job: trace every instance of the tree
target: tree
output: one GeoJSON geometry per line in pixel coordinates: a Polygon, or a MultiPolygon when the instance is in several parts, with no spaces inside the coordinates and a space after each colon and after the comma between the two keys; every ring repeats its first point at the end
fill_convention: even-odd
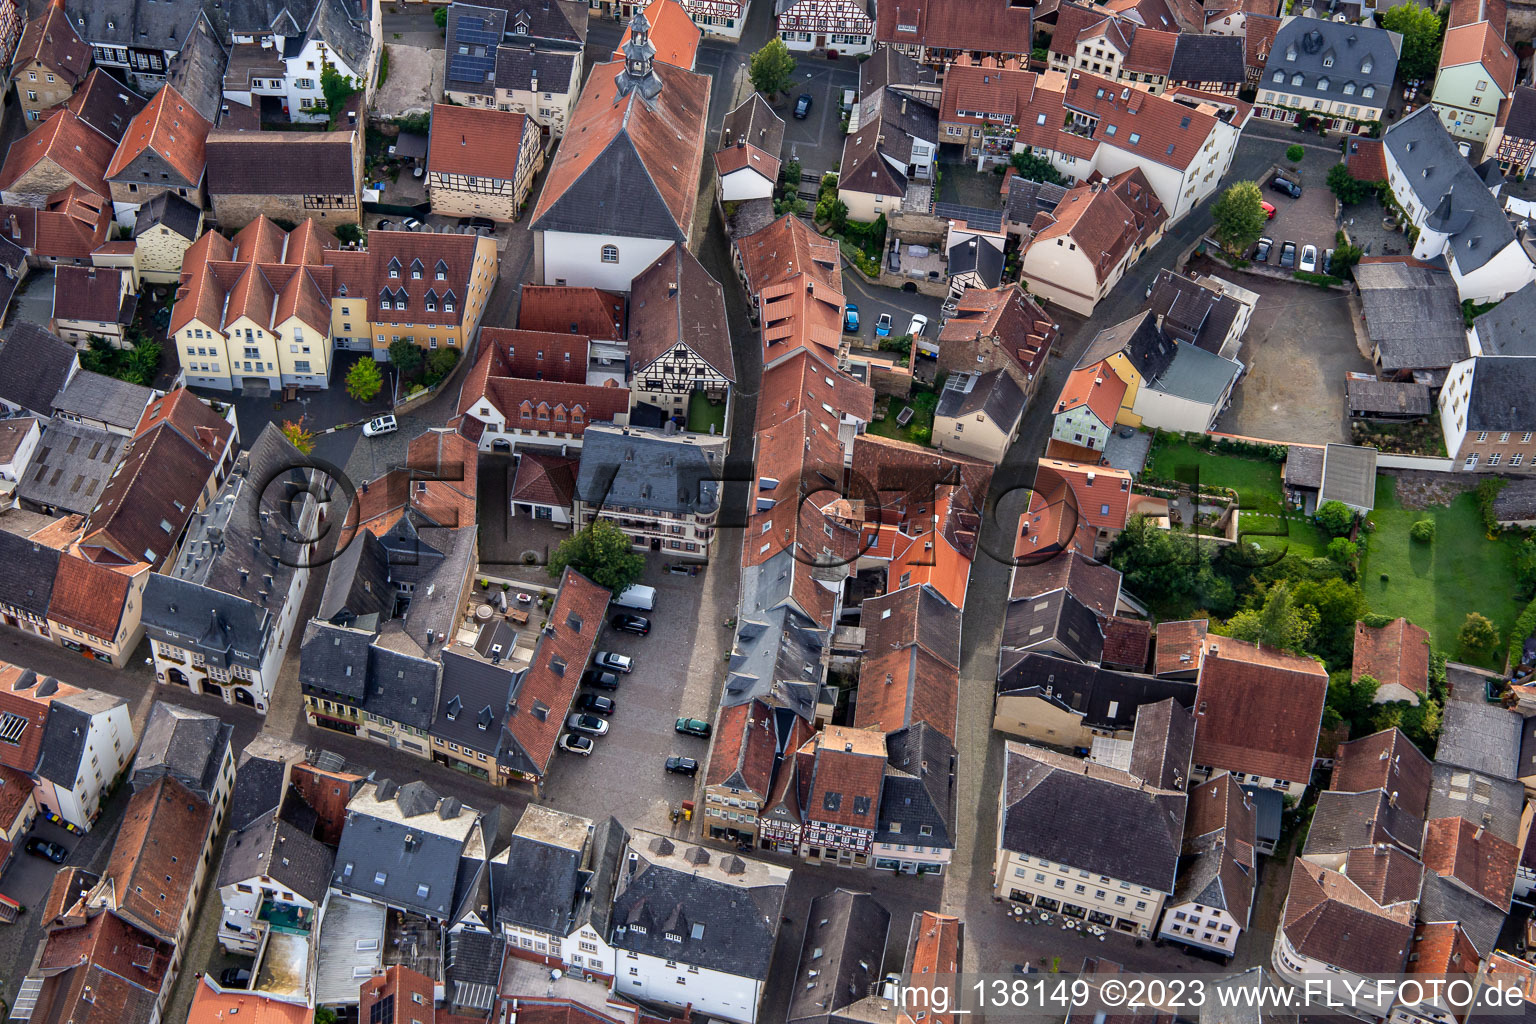
{"type": "Polygon", "coordinates": [[[433,19],[435,24],[441,29],[446,29],[449,11],[448,7],[445,5],[436,8],[433,12],[433,19]]]}
{"type": "Polygon", "coordinates": [[[1361,248],[1340,240],[1334,251],[1330,271],[1333,276],[1344,277],[1357,265],[1364,254],[1361,248]]]}
{"type": "Polygon", "coordinates": [[[1262,205],[1262,196],[1257,183],[1250,181],[1239,181],[1228,187],[1212,208],[1214,224],[1213,233],[1217,242],[1230,254],[1239,255],[1244,252],[1259,239],[1267,222],[1267,216],[1262,205]]]}
{"type": "Polygon", "coordinates": [[[364,357],[353,364],[345,379],[346,391],[354,399],[361,402],[371,402],[378,394],[383,384],[382,375],[375,360],[370,357],[364,357]]]}
{"type": "Polygon", "coordinates": [[[1403,36],[1402,48],[1397,67],[1400,80],[1428,80],[1434,75],[1438,67],[1445,24],[1440,15],[1430,8],[1412,4],[1403,4],[1392,8],[1380,16],[1382,26],[1403,36]]]}
{"type": "Polygon", "coordinates": [[[1288,583],[1280,582],[1271,586],[1262,606],[1257,610],[1248,609],[1240,611],[1229,619],[1224,627],[1226,634],[1238,639],[1305,654],[1310,648],[1319,617],[1315,609],[1299,605],[1294,600],[1288,583]]]}
{"type": "Polygon", "coordinates": [[[334,233],[339,240],[344,243],[361,243],[363,239],[363,231],[359,225],[351,223],[340,223],[334,229],[334,233]]]}
{"type": "Polygon", "coordinates": [[[1205,609],[1219,616],[1229,614],[1236,603],[1232,583],[1213,569],[1214,547],[1200,543],[1195,537],[1159,529],[1141,516],[1132,516],[1110,552],[1110,563],[1124,574],[1127,589],[1135,593],[1157,593],[1163,600],[1205,609]]]}
{"type": "Polygon", "coordinates": [[[1413,541],[1426,544],[1432,542],[1435,536],[1436,524],[1434,519],[1424,518],[1412,524],[1409,531],[1410,537],[1413,541]]]}
{"type": "Polygon", "coordinates": [[[1354,511],[1340,501],[1330,500],[1318,507],[1314,517],[1317,525],[1332,536],[1347,534],[1353,525],[1355,517],[1354,511]]]}
{"type": "Polygon", "coordinates": [[[1361,181],[1355,178],[1346,164],[1340,163],[1330,168],[1326,178],[1327,187],[1344,206],[1354,205],[1363,202],[1376,193],[1376,183],[1361,181]]]}
{"type": "Polygon", "coordinates": [[[325,98],[325,111],[333,127],[341,115],[348,99],[358,91],[354,80],[349,76],[341,75],[328,61],[323,67],[320,80],[322,92],[325,98]]]}
{"type": "Polygon", "coordinates": [[[449,347],[432,350],[428,355],[425,362],[423,377],[423,383],[427,386],[432,386],[444,379],[455,367],[459,359],[459,353],[457,349],[449,347]]]}
{"type": "Polygon", "coordinates": [[[1337,577],[1327,579],[1298,581],[1292,585],[1292,599],[1298,607],[1310,609],[1316,616],[1308,652],[1320,656],[1331,668],[1349,665],[1353,655],[1355,623],[1368,612],[1364,596],[1357,586],[1337,577]]]}
{"type": "Polygon", "coordinates": [[[1013,154],[1010,162],[1014,169],[1025,178],[1034,181],[1057,184],[1065,184],[1063,177],[1047,159],[1038,156],[1031,151],[1025,150],[1013,154]]]}
{"type": "Polygon", "coordinates": [[[1375,697],[1380,682],[1368,674],[1362,674],[1358,680],[1352,680],[1350,669],[1344,669],[1330,674],[1326,693],[1325,708],[1350,725],[1351,735],[1363,734],[1370,729],[1375,697]]]}
{"type": "Polygon", "coordinates": [[[1305,148],[1300,144],[1291,144],[1286,151],[1286,159],[1293,164],[1298,164],[1305,158],[1305,148]]]}
{"type": "Polygon", "coordinates": [[[617,595],[637,581],[644,571],[645,556],[634,551],[632,540],[610,521],[604,518],[597,518],[587,527],[559,544],[550,558],[547,571],[557,580],[569,566],[617,595]]]}
{"type": "Polygon", "coordinates": [[[420,369],[424,360],[423,350],[409,339],[403,338],[391,343],[389,347],[389,354],[390,360],[395,366],[402,377],[409,378],[414,376],[420,369]]]}
{"type": "Polygon", "coordinates": [[[140,334],[132,348],[126,351],[123,368],[119,376],[126,381],[144,386],[151,386],[158,375],[162,352],[161,344],[140,334]]]}
{"type": "Polygon", "coordinates": [[[309,455],[315,447],[314,433],[303,426],[303,417],[298,421],[285,420],[280,427],[282,433],[295,448],[302,454],[309,455]]]}
{"type": "Polygon", "coordinates": [[[1327,546],[1326,551],[1327,557],[1342,567],[1348,579],[1354,579],[1358,568],[1358,544],[1345,537],[1334,537],[1327,546]]]}
{"type": "Polygon", "coordinates": [[[750,58],[749,76],[755,89],[766,96],[770,97],[787,89],[797,63],[782,40],[775,38],[770,40],[750,58]]]}
{"type": "Polygon", "coordinates": [[[1499,641],[1499,633],[1488,618],[1476,612],[1470,612],[1466,617],[1458,635],[1459,642],[1464,651],[1475,654],[1485,652],[1496,646],[1499,641]]]}
{"type": "Polygon", "coordinates": [[[1536,594],[1536,539],[1526,537],[1517,549],[1515,564],[1518,585],[1521,596],[1528,598],[1536,594]]]}

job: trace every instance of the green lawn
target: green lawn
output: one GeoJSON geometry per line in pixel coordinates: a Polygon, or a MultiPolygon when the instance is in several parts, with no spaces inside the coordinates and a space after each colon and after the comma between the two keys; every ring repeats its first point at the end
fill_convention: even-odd
{"type": "Polygon", "coordinates": [[[1277,551],[1302,559],[1328,556],[1326,549],[1331,538],[1324,534],[1311,520],[1296,512],[1286,518],[1283,526],[1284,536],[1278,535],[1282,528],[1280,517],[1268,515],[1246,515],[1241,521],[1241,528],[1247,533],[1243,539],[1257,542],[1264,550],[1277,551]],[[1265,531],[1262,535],[1256,531],[1265,531]]]}
{"type": "Polygon", "coordinates": [[[703,392],[696,391],[690,396],[687,419],[687,429],[692,432],[708,434],[712,425],[715,429],[716,436],[724,433],[726,407],[724,402],[712,403],[703,392]]]}
{"type": "Polygon", "coordinates": [[[918,392],[909,400],[891,397],[887,416],[869,423],[868,432],[889,438],[912,443],[927,443],[914,440],[911,434],[913,428],[922,427],[931,431],[938,395],[932,392],[918,392]],[[902,410],[910,405],[914,410],[914,415],[905,426],[898,426],[896,421],[902,410]]]}
{"type": "Polygon", "coordinates": [[[1254,511],[1276,513],[1281,511],[1283,496],[1280,463],[1212,453],[1182,442],[1161,445],[1152,455],[1151,472],[1158,479],[1192,483],[1198,480],[1202,486],[1223,486],[1238,491],[1241,507],[1254,511]]]}
{"type": "Polygon", "coordinates": [[[1501,632],[1500,646],[1479,662],[1486,667],[1500,667],[1509,631],[1519,611],[1514,567],[1515,541],[1508,537],[1488,541],[1474,493],[1462,493],[1449,506],[1415,510],[1404,509],[1397,500],[1395,478],[1378,475],[1374,510],[1368,518],[1375,523],[1361,571],[1361,588],[1374,612],[1406,617],[1430,631],[1437,646],[1453,659],[1465,658],[1455,641],[1466,615],[1474,610],[1487,616],[1501,632]],[[1407,532],[1413,523],[1427,516],[1437,523],[1434,541],[1428,545],[1412,542],[1407,532]]]}

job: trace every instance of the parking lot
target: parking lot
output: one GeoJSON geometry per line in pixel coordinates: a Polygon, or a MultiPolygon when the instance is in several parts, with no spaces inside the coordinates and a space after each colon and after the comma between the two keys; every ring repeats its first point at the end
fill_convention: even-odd
{"type": "Polygon", "coordinates": [[[786,160],[799,160],[804,171],[819,175],[840,165],[843,141],[841,103],[844,90],[858,90],[857,60],[844,58],[834,61],[797,55],[798,64],[793,81],[774,108],[776,113],[785,120],[784,156],[786,160]],[[808,117],[798,120],[793,113],[794,104],[801,94],[812,95],[812,107],[808,117]]]}
{"type": "Polygon", "coordinates": [[[1315,272],[1322,273],[1324,253],[1335,246],[1337,227],[1335,216],[1335,199],[1325,185],[1326,161],[1310,151],[1297,172],[1285,170],[1285,177],[1299,181],[1304,189],[1301,198],[1294,198],[1271,187],[1276,175],[1271,170],[1260,182],[1264,201],[1275,207],[1276,212],[1263,234],[1275,242],[1266,264],[1274,269],[1301,270],[1304,247],[1310,244],[1316,247],[1317,261],[1315,272]],[[1287,240],[1295,243],[1296,257],[1294,265],[1288,268],[1281,268],[1282,249],[1287,240]]]}
{"type": "Polygon", "coordinates": [[[595,737],[593,754],[583,757],[558,750],[542,795],[552,803],[596,819],[614,813],[629,827],[671,832],[670,810],[693,798],[698,779],[665,772],[666,757],[682,754],[705,764],[710,741],[674,732],[676,719],[687,716],[713,723],[731,631],[722,625],[734,606],[734,586],[730,586],[731,604],[704,599],[713,589],[709,574],[731,571],[720,559],[694,577],[667,574],[664,561],[650,558],[642,583],[657,588],[655,608],[642,614],[652,622],[649,636],[637,636],[605,626],[597,648],[631,656],[634,670],[623,676],[616,692],[585,687],[581,690],[611,696],[616,704],[607,735],[595,737]]]}

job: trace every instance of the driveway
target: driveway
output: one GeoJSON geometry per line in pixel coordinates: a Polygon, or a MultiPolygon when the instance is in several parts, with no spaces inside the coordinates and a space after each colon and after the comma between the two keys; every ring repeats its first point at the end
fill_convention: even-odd
{"type": "Polygon", "coordinates": [[[31,271],[23,281],[12,301],[8,322],[13,324],[19,320],[26,320],[46,328],[52,315],[54,273],[52,269],[44,271],[31,271]]]}
{"type": "Polygon", "coordinates": [[[799,56],[792,83],[774,105],[775,112],[785,120],[784,160],[800,160],[804,172],[820,175],[840,165],[844,138],[842,127],[841,101],[844,90],[858,90],[858,62],[851,58],[840,58],[836,61],[799,56]],[[807,93],[812,96],[812,107],[807,119],[794,118],[794,105],[799,96],[807,93]]]}
{"type": "Polygon", "coordinates": [[[1261,294],[1238,358],[1249,368],[1235,390],[1230,408],[1219,417],[1216,430],[1279,441],[1319,443],[1350,441],[1345,402],[1345,373],[1352,371],[1374,373],[1372,365],[1360,355],[1355,339],[1347,294],[1302,283],[1237,274],[1236,282],[1261,294]]]}
{"type": "Polygon", "coordinates": [[[1294,241],[1296,246],[1296,269],[1300,269],[1302,251],[1309,243],[1317,248],[1317,274],[1322,272],[1323,257],[1327,250],[1334,247],[1338,228],[1335,213],[1336,201],[1324,182],[1327,168],[1332,165],[1325,156],[1309,151],[1297,172],[1290,171],[1288,163],[1282,163],[1286,176],[1294,180],[1299,179],[1303,187],[1303,196],[1294,198],[1270,187],[1275,175],[1269,172],[1259,183],[1264,200],[1276,208],[1276,214],[1266,227],[1264,234],[1276,242],[1268,264],[1278,268],[1281,249],[1285,241],[1294,241]]]}

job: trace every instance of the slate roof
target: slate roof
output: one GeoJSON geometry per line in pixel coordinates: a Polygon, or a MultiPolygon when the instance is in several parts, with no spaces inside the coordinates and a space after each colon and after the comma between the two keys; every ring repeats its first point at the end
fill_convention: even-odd
{"type": "Polygon", "coordinates": [[[437,704],[439,663],[378,644],[370,632],[313,620],[306,625],[301,647],[299,678],[305,692],[322,692],[334,699],[338,694],[365,712],[424,732],[432,726],[437,704]]]}
{"type": "Polygon", "coordinates": [[[231,745],[233,727],[215,716],[158,700],[154,704],[142,733],[139,748],[131,767],[131,781],[136,791],[161,777],[173,777],[208,801],[217,786],[219,774],[231,745]]]}
{"type": "Polygon", "coordinates": [[[272,195],[336,195],[355,194],[360,186],[354,167],[352,143],[354,129],[323,132],[249,132],[215,128],[207,134],[205,149],[207,165],[206,186],[209,196],[272,195]]]}
{"type": "MultiPolygon", "coordinates": [[[[216,31],[208,26],[206,19],[199,19],[191,31],[186,33],[182,45],[167,67],[166,83],[173,87],[208,124],[217,123],[222,103],[223,77],[229,56],[216,31]]],[[[350,59],[352,51],[345,40],[336,36],[333,51],[350,59]]]]}
{"type": "Polygon", "coordinates": [[[1449,134],[1431,104],[1426,117],[1422,107],[1391,125],[1384,134],[1384,144],[1420,205],[1429,212],[1424,227],[1451,237],[1446,254],[1463,274],[1476,271],[1516,239],[1513,228],[1500,202],[1464,157],[1460,155],[1457,143],[1449,134]]]}
{"type": "Polygon", "coordinates": [[[603,507],[626,506],[646,509],[658,514],[672,516],[707,515],[718,509],[720,480],[723,473],[725,440],[685,434],[666,435],[626,428],[590,426],[585,434],[576,486],[577,497],[586,505],[603,507]]]}
{"type": "Polygon", "coordinates": [[[1101,331],[1096,335],[1075,368],[1082,369],[1096,364],[1114,355],[1122,353],[1144,380],[1154,380],[1162,376],[1175,359],[1176,341],[1159,327],[1151,311],[1146,311],[1101,331]]]}
{"type": "Polygon", "coordinates": [[[651,833],[636,832],[631,839],[629,850],[637,856],[621,865],[613,907],[613,944],[616,949],[651,955],[758,981],[766,979],[785,900],[790,871],[785,868],[671,840],[651,833]]]}
{"type": "Polygon", "coordinates": [[[575,912],[591,873],[584,866],[587,843],[594,823],[571,815],[559,815],[562,835],[555,836],[524,828],[533,811],[543,812],[546,818],[558,814],[535,805],[525,810],[523,820],[513,834],[509,846],[492,860],[491,872],[495,925],[529,929],[564,937],[576,930],[575,912]],[[574,837],[581,830],[580,842],[560,841],[574,837]]]}
{"type": "Polygon", "coordinates": [[[242,828],[231,831],[227,840],[216,883],[220,887],[242,883],[263,876],[273,879],[289,890],[303,897],[318,908],[324,900],[331,878],[334,856],[332,849],[281,818],[275,809],[260,816],[242,828]]]}
{"type": "MultiPolygon", "coordinates": [[[[531,90],[536,79],[541,91],[559,94],[566,94],[574,87],[580,52],[552,49],[535,45],[521,46],[503,42],[495,51],[494,86],[509,90],[531,90]]],[[[456,10],[463,5],[455,4],[449,9],[456,10]]],[[[457,81],[454,87],[463,88],[457,81]]]]}
{"type": "Polygon", "coordinates": [[[1039,212],[1052,212],[1067,194],[1068,188],[1057,184],[1033,181],[1015,173],[1007,179],[1004,218],[1007,222],[1029,226],[1039,212]]]}
{"type": "Polygon", "coordinates": [[[1532,318],[1536,318],[1536,283],[1532,283],[1511,294],[1492,309],[1473,319],[1473,329],[1477,335],[1481,354],[1499,356],[1536,356],[1536,331],[1532,325],[1532,318]]]}
{"type": "Polygon", "coordinates": [[[103,0],[88,5],[72,6],[71,12],[78,34],[90,44],[108,43],[118,46],[175,52],[180,49],[188,27],[203,17],[201,0],[161,0],[155,3],[142,3],[135,0],[103,0]]]}
{"type": "Polygon", "coordinates": [[[1443,712],[1442,727],[1436,755],[1437,763],[1456,766],[1499,778],[1517,779],[1521,718],[1503,707],[1468,701],[1447,701],[1443,712]]]}
{"type": "Polygon", "coordinates": [[[157,226],[163,225],[189,241],[195,241],[199,234],[199,228],[202,222],[202,212],[198,207],[169,191],[164,191],[138,208],[132,233],[135,239],[157,226]]]}
{"type": "Polygon", "coordinates": [[[1379,353],[1383,372],[1413,369],[1440,369],[1467,356],[1467,339],[1456,285],[1448,273],[1392,262],[1360,264],[1355,270],[1368,335],[1379,353]]]}
{"type": "Polygon", "coordinates": [[[61,555],[57,549],[8,532],[0,531],[0,563],[6,566],[5,574],[0,574],[0,601],[41,618],[46,618],[61,555]]]}
{"type": "Polygon", "coordinates": [[[1231,774],[1222,774],[1192,789],[1186,818],[1183,854],[1191,858],[1180,871],[1173,898],[1175,903],[1192,902],[1225,910],[1235,918],[1240,927],[1246,927],[1250,917],[1257,883],[1256,840],[1256,809],[1231,774]]]}
{"type": "Polygon", "coordinates": [[[1146,302],[1149,310],[1162,318],[1162,330],[1177,340],[1193,344],[1206,351],[1219,354],[1232,324],[1241,310],[1241,303],[1223,293],[1169,270],[1159,272],[1152,285],[1152,293],[1146,302]]]}
{"type": "Polygon", "coordinates": [[[460,647],[449,647],[441,653],[442,670],[437,713],[430,730],[434,739],[442,739],[491,756],[499,754],[503,726],[519,676],[509,665],[496,664],[460,647]]]}
{"type": "Polygon", "coordinates": [[[1173,893],[1187,800],[1183,792],[1156,789],[1129,773],[1034,746],[1010,741],[1005,748],[1000,847],[1012,852],[1034,856],[1169,893],[1173,893]],[[1082,808],[1092,806],[1102,827],[1090,833],[1082,830],[1082,808]]]}
{"type": "Polygon", "coordinates": [[[843,1008],[879,990],[883,978],[881,968],[890,925],[890,914],[871,894],[840,888],[811,900],[787,1015],[788,1024],[825,1024],[843,1008]]]}
{"type": "Polygon", "coordinates": [[[1471,388],[1467,399],[1466,426],[1469,431],[1501,431],[1522,430],[1530,425],[1530,414],[1524,410],[1526,396],[1536,387],[1536,359],[1506,356],[1479,356],[1474,359],[1471,388]]]}
{"type": "Polygon", "coordinates": [[[1351,377],[1346,379],[1346,400],[1350,414],[1356,416],[1386,416],[1408,418],[1428,417],[1433,408],[1429,387],[1423,383],[1362,380],[1351,377]]]}
{"type": "Polygon", "coordinates": [[[947,252],[947,271],[950,277],[974,273],[981,287],[994,288],[1001,282],[1004,256],[1001,249],[981,241],[974,236],[967,238],[961,237],[947,252]]]}
{"type": "Polygon", "coordinates": [[[935,411],[935,416],[956,418],[973,414],[983,414],[991,421],[1006,431],[1010,431],[1024,413],[1025,396],[1011,376],[1000,368],[983,374],[966,373],[949,375],[935,411]]]}
{"type": "Polygon", "coordinates": [[[279,747],[283,741],[259,740],[248,745],[239,755],[236,777],[229,799],[227,823],[231,830],[241,829],[267,812],[277,810],[282,806],[286,790],[289,764],[300,759],[304,749],[295,744],[279,747]],[[263,748],[258,742],[271,744],[263,748]]]}
{"type": "MultiPolygon", "coordinates": [[[[895,196],[904,196],[908,184],[906,174],[895,165],[905,168],[910,161],[913,137],[936,144],[939,138],[937,110],[895,92],[893,87],[916,84],[930,78],[930,73],[893,47],[882,47],[860,65],[858,130],[847,135],[843,144],[839,187],[859,192],[895,196]]],[[[930,39],[927,45],[938,45],[930,39]]],[[[883,9],[878,16],[885,18],[883,9]]]]}
{"type": "Polygon", "coordinates": [[[1015,661],[1008,652],[1028,650],[1054,638],[1083,663],[1097,663],[1102,653],[1103,635],[1098,621],[1091,611],[1066,590],[1059,590],[1034,598],[1016,600],[1009,603],[1004,624],[1002,646],[1004,651],[1001,669],[1004,673],[1010,671],[1015,661]]]}
{"type": "Polygon", "coordinates": [[[1099,730],[1120,731],[1133,728],[1140,707],[1172,698],[1185,708],[1193,708],[1197,686],[1193,681],[1163,679],[1138,673],[1116,671],[1037,653],[1027,653],[1002,673],[997,682],[997,696],[1025,696],[1043,700],[1065,711],[1081,716],[1083,727],[1099,730]]]}
{"type": "Polygon", "coordinates": [[[487,857],[485,834],[494,832],[494,815],[482,821],[482,815],[453,797],[442,797],[419,779],[402,785],[387,779],[379,779],[359,791],[348,804],[347,819],[336,854],[330,885],[340,891],[355,893],[388,905],[444,921],[457,908],[461,857],[482,864],[487,857]]]}
{"type": "Polygon", "coordinates": [[[361,530],[332,563],[316,614],[318,618],[341,625],[356,625],[360,628],[375,629],[393,607],[394,593],[390,585],[387,553],[382,544],[371,531],[361,530]]]}
{"type": "Polygon", "coordinates": [[[958,793],[955,774],[956,751],[950,740],[937,728],[923,720],[910,726],[890,732],[886,735],[887,765],[878,808],[875,842],[899,844],[912,842],[914,835],[920,836],[922,844],[940,848],[953,848],[955,843],[958,793]],[[892,826],[900,823],[901,832],[896,832],[892,826]]]}
{"type": "Polygon", "coordinates": [[[659,87],[647,100],[622,63],[614,62],[595,66],[571,115],[564,139],[577,144],[561,146],[547,171],[544,186],[529,223],[533,230],[667,239],[687,244],[690,233],[698,180],[704,154],[710,78],[656,61],[643,92],[659,87]]]}
{"type": "Polygon", "coordinates": [[[1311,659],[1233,640],[1211,638],[1201,670],[1196,712],[1199,720],[1194,757],[1197,764],[1303,783],[1311,777],[1327,686],[1327,674],[1322,665],[1311,659]]]}
{"type": "Polygon", "coordinates": [[[31,63],[36,62],[53,70],[73,85],[86,76],[92,61],[91,49],[79,36],[64,6],[50,3],[40,15],[27,20],[13,57],[11,80],[18,81],[31,63]]]}
{"type": "Polygon", "coordinates": [[[1460,816],[1487,828],[1490,833],[1508,842],[1518,844],[1520,840],[1519,827],[1524,801],[1524,790],[1519,781],[1485,774],[1451,764],[1437,763],[1432,766],[1432,784],[1426,818],[1433,819],[1460,816]]]}
{"type": "Polygon", "coordinates": [[[1354,849],[1382,844],[1394,844],[1407,852],[1416,854],[1420,848],[1423,824],[1422,813],[1403,802],[1394,802],[1389,792],[1374,789],[1360,792],[1338,792],[1330,790],[1319,794],[1304,852],[1308,856],[1342,855],[1354,849]]]}
{"type": "Polygon", "coordinates": [[[36,771],[39,777],[58,784],[68,789],[73,789],[85,770],[84,760],[92,724],[98,715],[106,714],[127,703],[124,699],[93,690],[86,690],[79,693],[62,695],[51,702],[36,771]]]}
{"type": "Polygon", "coordinates": [[[1506,910],[1496,907],[1451,879],[1428,870],[1425,874],[1418,907],[1418,920],[1423,923],[1455,922],[1461,927],[1478,951],[1485,955],[1492,951],[1505,922],[1506,910]]]}
{"type": "Polygon", "coordinates": [[[728,381],[735,382],[736,376],[722,288],[685,245],[674,244],[668,251],[634,277],[630,295],[627,339],[632,373],[637,376],[681,342],[728,381]]]}
{"type": "Polygon", "coordinates": [[[1167,76],[1172,81],[1185,81],[1197,83],[1218,82],[1239,85],[1245,84],[1244,40],[1239,36],[1208,35],[1181,33],[1177,38],[1167,76]]]}
{"type": "Polygon", "coordinates": [[[1294,18],[1282,25],[1275,35],[1260,85],[1282,88],[1282,82],[1273,80],[1276,74],[1284,75],[1283,88],[1290,94],[1330,101],[1341,95],[1344,84],[1354,82],[1361,100],[1365,87],[1374,86],[1379,95],[1370,98],[1384,103],[1395,75],[1401,38],[1386,30],[1316,18],[1294,18]],[[1296,74],[1303,78],[1299,85],[1293,80],[1296,74]]]}
{"type": "Polygon", "coordinates": [[[105,423],[129,431],[135,430],[145,409],[154,396],[151,389],[82,369],[75,374],[53,400],[53,411],[105,423]]]}

